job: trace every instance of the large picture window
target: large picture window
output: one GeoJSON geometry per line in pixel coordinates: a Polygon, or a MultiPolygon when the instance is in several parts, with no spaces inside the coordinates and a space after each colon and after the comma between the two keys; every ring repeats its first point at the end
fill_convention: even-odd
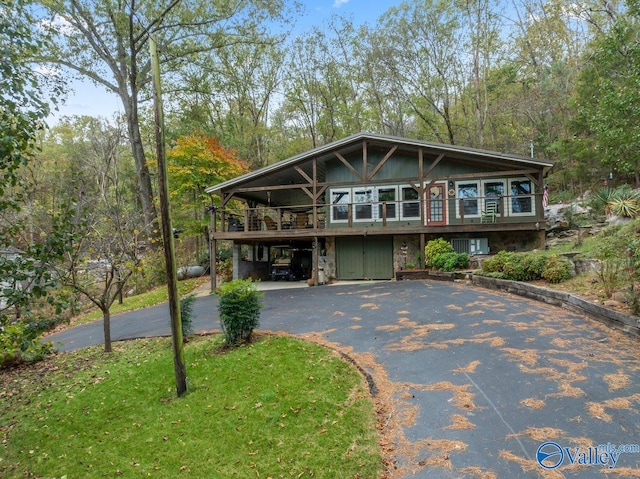
{"type": "Polygon", "coordinates": [[[532,182],[527,179],[514,179],[509,181],[510,200],[509,202],[511,215],[530,215],[534,214],[533,187],[532,182]]]}

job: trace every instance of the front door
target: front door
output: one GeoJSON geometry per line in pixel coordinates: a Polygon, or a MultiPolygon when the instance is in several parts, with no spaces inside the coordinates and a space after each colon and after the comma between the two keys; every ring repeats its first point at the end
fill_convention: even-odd
{"type": "Polygon", "coordinates": [[[427,214],[426,217],[428,226],[441,226],[446,224],[446,184],[442,183],[432,184],[425,190],[426,199],[426,210],[427,214]]]}

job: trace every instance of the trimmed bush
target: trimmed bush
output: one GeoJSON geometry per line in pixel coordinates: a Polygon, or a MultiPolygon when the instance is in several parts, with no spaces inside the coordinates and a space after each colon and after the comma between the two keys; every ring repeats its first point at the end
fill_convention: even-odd
{"type": "Polygon", "coordinates": [[[558,283],[570,279],[572,275],[572,264],[567,260],[554,255],[550,256],[546,256],[542,254],[526,253],[517,253],[502,251],[493,257],[483,262],[482,269],[482,275],[498,278],[517,281],[530,281],[544,279],[552,283],[558,283]]]}
{"type": "Polygon", "coordinates": [[[215,292],[219,297],[219,303],[218,307],[222,330],[225,337],[225,342],[228,347],[234,347],[248,341],[253,331],[259,324],[260,311],[263,305],[261,300],[263,295],[255,287],[251,280],[234,280],[224,284],[215,292]]]}
{"type": "Polygon", "coordinates": [[[437,255],[433,258],[432,262],[434,267],[441,269],[448,272],[453,271],[457,269],[467,268],[469,264],[468,254],[464,253],[459,253],[451,252],[437,255]]]}
{"type": "Polygon", "coordinates": [[[542,274],[543,278],[551,283],[559,283],[567,280],[572,277],[572,264],[567,260],[554,255],[548,257],[542,274]]]}
{"type": "Polygon", "coordinates": [[[510,253],[505,251],[500,251],[494,256],[488,259],[483,262],[482,267],[483,272],[490,273],[502,273],[504,269],[504,264],[511,260],[514,253],[510,253]]]}
{"type": "Polygon", "coordinates": [[[426,267],[438,267],[434,264],[434,260],[437,256],[449,253],[454,253],[454,249],[449,242],[442,238],[437,239],[428,241],[425,247],[425,263],[426,267]]]}
{"type": "Polygon", "coordinates": [[[192,317],[193,311],[193,304],[195,300],[195,296],[192,294],[180,299],[180,305],[181,319],[183,335],[183,341],[186,342],[186,337],[193,333],[192,317]]]}

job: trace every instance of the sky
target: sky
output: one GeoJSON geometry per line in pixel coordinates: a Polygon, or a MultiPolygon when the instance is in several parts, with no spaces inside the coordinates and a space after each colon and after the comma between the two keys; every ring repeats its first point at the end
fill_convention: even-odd
{"type": "MultiPolygon", "coordinates": [[[[303,30],[309,27],[320,27],[328,21],[333,14],[347,17],[353,20],[354,24],[359,25],[366,23],[375,24],[378,18],[391,7],[399,5],[403,0],[300,0],[306,13],[298,19],[296,30],[303,30]]],[[[103,87],[96,86],[89,80],[74,81],[69,85],[72,90],[69,94],[67,99],[49,119],[49,124],[55,124],[61,117],[79,115],[98,116],[110,118],[117,112],[122,112],[122,107],[119,99],[115,94],[107,92],[103,87]]]]}

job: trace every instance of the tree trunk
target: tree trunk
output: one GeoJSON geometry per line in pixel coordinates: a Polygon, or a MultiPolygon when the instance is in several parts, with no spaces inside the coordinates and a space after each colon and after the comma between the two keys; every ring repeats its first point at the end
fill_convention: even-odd
{"type": "Polygon", "coordinates": [[[145,228],[148,228],[148,236],[155,238],[159,237],[157,225],[157,213],[156,211],[150,173],[148,168],[139,125],[139,119],[137,102],[135,98],[135,94],[129,95],[124,91],[119,91],[123,106],[124,106],[130,143],[135,164],[138,181],[138,194],[145,222],[145,228]]]}
{"type": "Polygon", "coordinates": [[[109,353],[112,352],[111,334],[110,327],[110,312],[108,307],[103,309],[102,310],[103,316],[103,320],[104,342],[105,352],[109,353]]]}

